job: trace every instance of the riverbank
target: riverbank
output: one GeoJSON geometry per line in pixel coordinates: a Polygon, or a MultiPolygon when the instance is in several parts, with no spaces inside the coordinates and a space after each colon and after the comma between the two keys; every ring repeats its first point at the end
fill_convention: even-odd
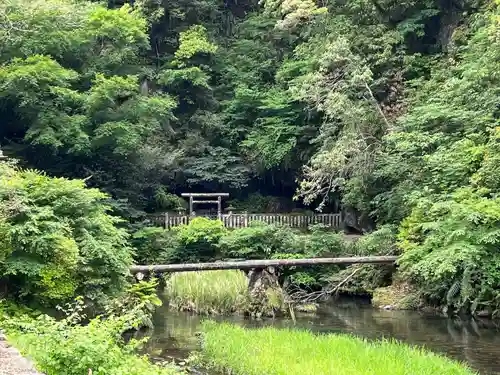
{"type": "MultiPolygon", "coordinates": [[[[495,321],[484,319],[463,319],[451,318],[414,311],[403,311],[376,309],[371,306],[368,298],[343,297],[330,303],[319,305],[316,314],[307,314],[297,313],[294,321],[288,317],[277,317],[273,319],[248,319],[240,315],[214,316],[210,319],[250,328],[272,327],[277,328],[308,330],[318,334],[330,334],[339,333],[353,335],[371,340],[376,340],[382,338],[395,339],[408,345],[418,346],[460,362],[465,362],[482,375],[500,374],[500,325],[495,321]]],[[[165,302],[164,306],[158,308],[153,319],[155,329],[141,334],[151,337],[143,351],[159,362],[174,359],[178,362],[184,362],[192,352],[200,349],[199,334],[202,330],[202,323],[207,317],[192,313],[170,310],[165,302]]]]}
{"type": "Polygon", "coordinates": [[[133,339],[127,342],[123,338],[123,332],[136,328],[134,320],[126,316],[91,319],[87,324],[82,324],[77,313],[62,320],[56,320],[44,314],[35,319],[26,315],[20,315],[13,318],[8,317],[2,321],[2,326],[6,327],[6,332],[10,342],[18,351],[6,344],[0,345],[0,375],[39,375],[21,356],[19,352],[30,358],[37,369],[47,375],[116,375],[120,374],[135,375],[179,375],[184,373],[180,368],[166,361],[160,364],[152,364],[147,356],[138,355],[137,351],[141,343],[133,339]]]}
{"type": "Polygon", "coordinates": [[[23,357],[17,349],[13,347],[8,343],[5,335],[0,331],[0,375],[41,375],[34,367],[32,363],[27,359],[23,357]]]}
{"type": "Polygon", "coordinates": [[[331,334],[327,335],[316,335],[308,331],[270,328],[249,329],[230,324],[205,321],[203,325],[203,347],[198,361],[215,370],[236,375],[258,375],[269,373],[280,375],[324,374],[347,375],[353,374],[364,375],[435,375],[477,375],[477,373],[460,363],[418,347],[414,347],[392,340],[381,340],[371,341],[348,335],[331,334]]]}

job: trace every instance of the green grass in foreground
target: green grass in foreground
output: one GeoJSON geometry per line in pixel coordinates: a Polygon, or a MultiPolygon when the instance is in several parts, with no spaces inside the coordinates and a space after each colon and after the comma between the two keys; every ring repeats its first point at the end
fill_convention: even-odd
{"type": "Polygon", "coordinates": [[[244,311],[248,304],[249,299],[248,294],[248,281],[243,272],[236,270],[227,270],[225,271],[211,271],[179,273],[173,274],[167,283],[166,293],[171,306],[180,310],[191,311],[202,314],[224,314],[241,311],[244,311]]]}
{"type": "Polygon", "coordinates": [[[227,371],[234,375],[260,375],[264,374],[281,375],[426,375],[470,375],[477,374],[459,363],[420,348],[416,348],[394,341],[371,342],[348,335],[315,335],[306,331],[270,328],[256,329],[246,329],[228,324],[220,324],[208,321],[203,324],[205,339],[201,360],[207,365],[221,371],[227,371]]]}

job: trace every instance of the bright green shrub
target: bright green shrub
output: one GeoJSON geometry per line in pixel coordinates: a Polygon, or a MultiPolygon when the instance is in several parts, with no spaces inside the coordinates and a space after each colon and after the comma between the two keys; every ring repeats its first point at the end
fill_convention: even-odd
{"type": "Polygon", "coordinates": [[[301,245],[302,250],[308,257],[329,256],[337,256],[344,255],[349,252],[349,245],[344,238],[343,234],[333,231],[329,228],[322,225],[315,225],[310,228],[310,232],[308,234],[301,237],[303,243],[301,245]]]}
{"type": "Polygon", "coordinates": [[[397,240],[396,233],[397,235],[397,226],[385,225],[375,231],[365,235],[353,242],[350,248],[353,255],[359,256],[382,255],[397,255],[400,251],[396,244],[397,240]]]}
{"type": "MultiPolygon", "coordinates": [[[[320,224],[310,227],[310,232],[303,234],[295,234],[292,230],[288,229],[293,235],[293,248],[296,253],[275,253],[272,258],[279,259],[325,257],[346,256],[349,252],[349,244],[345,239],[342,234],[332,231],[331,229],[320,224]]],[[[302,288],[315,289],[320,289],[333,272],[338,272],[339,267],[330,265],[325,266],[289,267],[283,270],[283,277],[288,279],[291,283],[302,288]]]]}
{"type": "Polygon", "coordinates": [[[170,193],[162,186],[155,190],[154,199],[156,208],[164,210],[176,210],[180,207],[186,208],[187,204],[185,200],[181,197],[175,194],[170,193]]]}
{"type": "Polygon", "coordinates": [[[182,225],[174,228],[179,245],[176,250],[171,252],[170,260],[173,262],[204,261],[213,260],[217,252],[217,245],[219,240],[228,232],[221,220],[211,220],[206,218],[198,217],[193,219],[186,225],[182,225]]]}
{"type": "Polygon", "coordinates": [[[110,317],[103,319],[99,317],[91,320],[89,324],[81,325],[79,321],[86,317],[80,314],[83,308],[82,304],[77,304],[75,308],[71,308],[68,317],[59,322],[45,315],[35,319],[27,317],[18,317],[14,319],[7,319],[2,322],[2,328],[6,329],[8,338],[22,353],[32,359],[37,369],[48,375],[77,375],[88,374],[90,368],[93,375],[161,375],[180,374],[174,367],[164,368],[151,364],[146,357],[139,357],[134,353],[139,343],[134,340],[125,345],[122,335],[127,329],[136,326],[136,320],[132,316],[110,317]]]}
{"type": "Polygon", "coordinates": [[[52,305],[78,294],[96,302],[103,302],[105,295],[112,295],[122,290],[125,285],[131,258],[126,232],[116,228],[117,219],[107,214],[107,208],[101,201],[107,196],[96,189],[87,189],[83,181],[49,177],[36,171],[19,169],[0,162],[0,253],[4,261],[0,260],[0,284],[4,284],[11,295],[28,301],[52,305]]]}
{"type": "Polygon", "coordinates": [[[266,259],[277,253],[289,253],[298,252],[295,248],[297,245],[297,235],[290,228],[258,222],[253,222],[247,227],[229,231],[220,239],[219,244],[222,253],[230,257],[250,259],[266,259]]]}
{"type": "Polygon", "coordinates": [[[490,195],[487,190],[475,191],[469,188],[458,190],[448,198],[421,199],[408,218],[402,223],[399,236],[399,244],[404,251],[399,262],[404,273],[411,277],[425,297],[432,303],[473,312],[479,309],[487,309],[497,314],[500,308],[500,254],[498,250],[500,245],[500,198],[490,195]]]}
{"type": "Polygon", "coordinates": [[[153,328],[152,318],[156,308],[162,305],[162,302],[158,296],[158,280],[154,278],[148,281],[142,281],[129,285],[127,289],[117,298],[111,301],[111,302],[107,307],[105,312],[109,315],[123,316],[133,313],[141,327],[145,326],[148,327],[153,328]]]}

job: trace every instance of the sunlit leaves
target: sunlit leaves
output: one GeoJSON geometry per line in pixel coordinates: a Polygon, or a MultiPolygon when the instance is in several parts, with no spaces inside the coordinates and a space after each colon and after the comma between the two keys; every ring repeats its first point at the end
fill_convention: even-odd
{"type": "Polygon", "coordinates": [[[18,0],[8,0],[0,5],[0,15],[8,27],[0,31],[4,34],[0,46],[3,59],[41,54],[50,55],[64,66],[85,71],[92,75],[98,71],[108,73],[119,70],[126,70],[129,65],[137,61],[137,54],[149,47],[147,36],[146,22],[137,11],[126,5],[118,9],[111,10],[91,2],[74,2],[67,0],[34,1],[18,0]]]}
{"type": "Polygon", "coordinates": [[[95,116],[98,116],[100,112],[111,112],[123,103],[139,93],[138,79],[132,76],[123,77],[117,76],[107,77],[102,74],[97,74],[93,82],[92,88],[90,89],[87,102],[89,113],[95,116]]]}
{"type": "Polygon", "coordinates": [[[214,54],[217,50],[217,46],[209,41],[207,36],[205,27],[201,25],[194,25],[187,30],[180,33],[179,40],[179,47],[175,53],[175,59],[172,64],[183,68],[186,64],[186,61],[198,54],[214,54]]]}
{"type": "Polygon", "coordinates": [[[279,166],[283,161],[293,150],[296,145],[297,141],[296,137],[297,129],[283,121],[281,117],[265,117],[258,120],[254,129],[249,133],[247,137],[242,143],[243,148],[250,152],[251,157],[268,169],[279,166]]]}
{"type": "Polygon", "coordinates": [[[94,81],[94,84],[90,91],[86,105],[94,133],[93,145],[99,148],[110,149],[121,156],[135,153],[138,147],[156,132],[160,131],[173,118],[172,111],[177,103],[167,95],[159,95],[143,96],[140,90],[137,78],[132,76],[124,77],[105,77],[99,74],[94,81]]]}
{"type": "Polygon", "coordinates": [[[60,58],[70,51],[75,51],[75,45],[83,41],[80,35],[85,26],[87,15],[96,8],[96,4],[81,2],[76,6],[72,2],[64,0],[53,0],[49,1],[43,0],[5,0],[0,3],[0,21],[5,27],[0,28],[0,48],[2,61],[14,57],[21,57],[39,54],[45,54],[60,58]]]}
{"type": "Polygon", "coordinates": [[[199,86],[205,88],[209,88],[209,77],[207,73],[206,73],[198,67],[190,67],[188,68],[180,69],[176,70],[172,69],[167,69],[162,72],[158,82],[168,87],[182,87],[186,82],[194,86],[199,86]]]}
{"type": "Polygon", "coordinates": [[[52,94],[51,89],[57,87],[67,87],[78,78],[78,74],[71,70],[66,69],[48,56],[35,55],[24,59],[17,58],[13,59],[11,63],[0,67],[0,92],[4,97],[9,96],[14,97],[19,100],[19,106],[29,109],[43,104],[44,99],[48,99],[52,94]]]}
{"type": "Polygon", "coordinates": [[[327,13],[328,9],[325,7],[318,7],[315,1],[309,0],[261,0],[260,3],[264,5],[265,10],[271,14],[275,14],[281,18],[276,24],[277,29],[292,29],[311,20],[318,15],[327,13]]]}

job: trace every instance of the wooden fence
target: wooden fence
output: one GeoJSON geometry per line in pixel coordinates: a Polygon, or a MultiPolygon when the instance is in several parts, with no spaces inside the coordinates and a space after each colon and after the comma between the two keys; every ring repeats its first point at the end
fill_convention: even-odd
{"type": "MultiPolygon", "coordinates": [[[[218,219],[222,220],[225,226],[229,228],[238,228],[247,227],[253,221],[260,221],[269,224],[275,224],[299,228],[306,228],[311,225],[318,224],[322,224],[328,227],[335,228],[341,228],[342,224],[341,214],[315,214],[311,215],[297,214],[283,214],[277,213],[255,214],[244,214],[223,214],[220,218],[216,215],[200,215],[196,217],[204,217],[212,219],[218,219]]],[[[170,213],[164,213],[166,214],[150,216],[149,218],[154,225],[161,226],[168,228],[188,223],[193,218],[188,215],[182,215],[170,213]]]]}

